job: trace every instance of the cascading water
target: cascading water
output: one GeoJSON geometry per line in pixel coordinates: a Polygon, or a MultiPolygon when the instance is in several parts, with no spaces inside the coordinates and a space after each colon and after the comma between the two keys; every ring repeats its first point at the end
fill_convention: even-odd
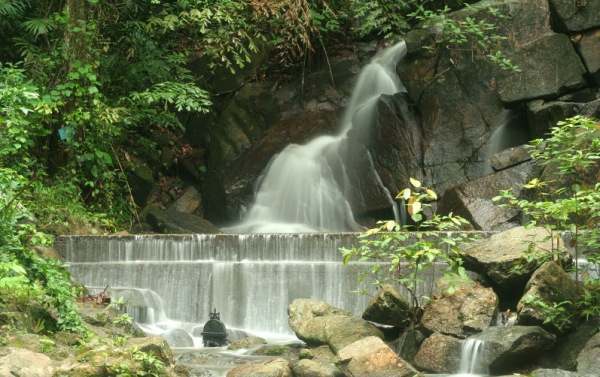
{"type": "MultiPolygon", "coordinates": [[[[341,131],[337,136],[321,136],[304,145],[293,144],[288,146],[279,154],[272,159],[260,179],[255,201],[249,210],[245,219],[242,223],[224,230],[233,233],[281,233],[304,232],[328,232],[354,230],[360,229],[353,216],[350,204],[344,194],[345,190],[344,184],[347,180],[345,158],[340,149],[341,142],[352,132],[352,137],[363,138],[371,125],[373,111],[377,101],[382,94],[390,95],[406,91],[395,72],[395,66],[406,53],[406,44],[401,42],[385,51],[361,71],[351,99],[343,117],[341,131]]],[[[390,195],[390,206],[394,203],[390,195]]]]}
{"type": "Polygon", "coordinates": [[[460,377],[476,376],[487,375],[487,369],[484,364],[484,341],[479,339],[469,338],[464,340],[461,350],[461,355],[459,373],[453,376],[460,377]]]}

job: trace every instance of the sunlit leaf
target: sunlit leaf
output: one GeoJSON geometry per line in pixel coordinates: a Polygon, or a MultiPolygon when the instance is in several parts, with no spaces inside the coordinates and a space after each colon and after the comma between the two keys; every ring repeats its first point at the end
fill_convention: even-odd
{"type": "Polygon", "coordinates": [[[421,186],[421,182],[418,180],[413,178],[409,178],[411,184],[416,188],[422,187],[421,186]]]}

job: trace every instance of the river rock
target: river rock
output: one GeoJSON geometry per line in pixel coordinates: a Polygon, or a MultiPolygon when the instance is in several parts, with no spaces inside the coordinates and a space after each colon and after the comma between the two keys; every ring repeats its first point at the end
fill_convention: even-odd
{"type": "Polygon", "coordinates": [[[413,376],[418,373],[410,364],[397,356],[395,352],[378,337],[367,337],[352,343],[341,349],[338,353],[340,360],[338,367],[343,371],[345,376],[350,377],[384,377],[393,376],[404,377],[413,376]]]}
{"type": "Polygon", "coordinates": [[[417,330],[412,329],[403,333],[398,340],[393,343],[393,347],[401,358],[407,361],[412,363],[425,337],[421,332],[417,330]]]}
{"type": "Polygon", "coordinates": [[[437,333],[435,333],[423,341],[423,342],[413,361],[413,365],[420,370],[436,373],[454,373],[458,371],[460,362],[462,341],[454,337],[437,333]]]}
{"type": "Polygon", "coordinates": [[[235,341],[227,347],[228,350],[232,350],[247,349],[257,346],[267,344],[267,342],[264,338],[258,337],[245,337],[245,338],[235,341]]]}
{"type": "Polygon", "coordinates": [[[338,352],[340,349],[353,342],[369,336],[375,336],[383,339],[383,333],[373,325],[361,318],[354,316],[350,312],[333,307],[326,303],[321,301],[306,299],[296,299],[288,306],[289,321],[289,325],[299,339],[305,342],[309,345],[318,345],[327,344],[334,352],[338,352]]]}
{"type": "Polygon", "coordinates": [[[583,375],[589,376],[598,375],[600,368],[600,331],[593,336],[593,337],[589,339],[584,348],[577,358],[577,372],[583,375]]]}
{"type": "Polygon", "coordinates": [[[362,316],[365,320],[382,324],[403,328],[410,324],[410,306],[407,300],[395,286],[388,284],[384,284],[373,297],[367,306],[362,316]]]}
{"type": "Polygon", "coordinates": [[[226,376],[229,377],[292,377],[292,363],[284,359],[279,358],[259,364],[240,365],[227,372],[226,376]]]}
{"type": "Polygon", "coordinates": [[[561,239],[549,239],[549,232],[543,228],[537,228],[527,229],[523,227],[516,227],[493,235],[491,237],[478,243],[464,251],[463,259],[465,268],[479,273],[487,277],[498,290],[505,292],[522,290],[525,284],[539,264],[536,259],[527,262],[527,252],[534,252],[546,253],[546,250],[555,250],[562,256],[567,254],[561,239]]]}
{"type": "Polygon", "coordinates": [[[600,84],[600,60],[596,57],[600,56],[600,28],[583,34],[580,41],[576,44],[578,52],[581,54],[584,63],[590,75],[595,79],[597,84],[600,84]]]}
{"type": "MultiPolygon", "coordinates": [[[[555,304],[567,301],[573,303],[577,302],[579,298],[584,292],[583,286],[568,275],[555,261],[545,262],[539,269],[537,269],[533,274],[527,283],[525,288],[525,292],[518,304],[518,323],[522,325],[536,325],[554,333],[560,333],[571,330],[576,324],[567,319],[565,323],[544,323],[548,316],[548,312],[543,308],[551,307],[555,304]]],[[[566,307],[567,313],[574,309],[570,306],[566,307]]]]}
{"type": "Polygon", "coordinates": [[[38,377],[51,376],[53,375],[54,369],[52,360],[47,356],[41,353],[37,353],[26,349],[9,347],[0,347],[0,376],[38,377]]]}
{"type": "Polygon", "coordinates": [[[421,321],[421,326],[425,333],[440,333],[446,335],[451,335],[460,338],[465,338],[483,330],[494,323],[498,310],[498,298],[491,288],[486,288],[471,280],[457,284],[454,292],[450,293],[445,292],[429,301],[425,308],[421,321]]]}
{"type": "Polygon", "coordinates": [[[476,230],[496,230],[513,227],[517,225],[515,218],[519,213],[519,209],[500,207],[491,200],[498,195],[499,190],[511,189],[518,198],[525,183],[529,181],[534,164],[533,162],[528,162],[460,184],[446,191],[441,199],[438,211],[441,215],[452,213],[468,220],[476,230]]]}
{"type": "Polygon", "coordinates": [[[344,375],[335,365],[331,364],[324,364],[313,360],[307,359],[302,359],[297,362],[294,366],[292,370],[294,377],[344,377],[344,375]]]}
{"type": "Polygon", "coordinates": [[[534,363],[536,358],[551,349],[554,345],[556,340],[556,336],[537,326],[494,326],[486,329],[482,332],[469,338],[484,340],[483,365],[487,365],[491,374],[510,373],[520,367],[534,363]]]}

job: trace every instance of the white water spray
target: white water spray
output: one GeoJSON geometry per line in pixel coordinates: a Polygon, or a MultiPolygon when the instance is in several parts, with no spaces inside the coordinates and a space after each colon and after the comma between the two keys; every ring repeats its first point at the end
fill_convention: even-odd
{"type": "Polygon", "coordinates": [[[364,137],[372,122],[373,112],[378,99],[382,94],[391,95],[406,90],[395,73],[395,66],[406,53],[406,44],[402,42],[386,50],[361,71],[349,105],[342,120],[341,132],[336,136],[321,136],[304,145],[291,144],[280,153],[273,157],[259,181],[259,187],[253,204],[249,210],[246,219],[240,224],[224,230],[233,233],[289,233],[357,230],[361,227],[355,221],[349,204],[340,183],[347,181],[345,158],[339,150],[341,143],[348,135],[349,131],[353,130],[356,137],[364,137]]]}

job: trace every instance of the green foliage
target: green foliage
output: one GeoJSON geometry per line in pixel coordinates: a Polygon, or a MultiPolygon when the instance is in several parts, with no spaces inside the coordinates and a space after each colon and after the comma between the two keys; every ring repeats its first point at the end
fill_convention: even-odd
{"type": "Polygon", "coordinates": [[[573,303],[569,301],[555,302],[551,304],[548,304],[541,300],[536,295],[526,296],[525,303],[527,304],[540,309],[545,313],[546,317],[543,323],[552,325],[561,332],[566,328],[573,326],[573,319],[576,314],[574,308],[573,303]]]}
{"type": "MultiPolygon", "coordinates": [[[[522,210],[529,219],[527,226],[542,226],[548,229],[550,237],[557,238],[563,232],[568,232],[570,238],[568,246],[574,251],[574,272],[577,279],[582,279],[588,290],[579,302],[571,303],[586,317],[600,314],[600,282],[598,278],[600,265],[600,185],[597,181],[597,175],[600,170],[600,141],[599,137],[600,127],[596,120],[581,116],[577,116],[560,122],[553,128],[547,138],[532,140],[530,151],[533,158],[541,165],[545,167],[543,178],[535,178],[524,186],[528,193],[517,198],[511,190],[503,190],[494,200],[499,201],[501,206],[508,206],[522,210]],[[581,266],[578,262],[582,256],[589,262],[581,266]]],[[[550,259],[555,250],[546,250],[542,255],[536,257],[550,259]]]]}
{"type": "Polygon", "coordinates": [[[0,305],[26,305],[30,303],[41,303],[48,313],[56,322],[56,329],[60,329],[75,332],[85,332],[81,319],[74,301],[79,292],[71,283],[69,273],[61,262],[40,257],[35,252],[28,248],[34,243],[47,242],[47,239],[37,234],[34,226],[22,221],[28,218],[25,208],[20,205],[18,197],[25,182],[23,177],[8,169],[1,168],[0,173],[0,305]]]}
{"type": "Polygon", "coordinates": [[[431,52],[439,51],[444,49],[451,50],[468,50],[479,53],[503,69],[517,72],[521,71],[499,49],[499,42],[507,38],[496,34],[497,22],[509,16],[501,13],[492,3],[481,2],[474,6],[465,3],[466,17],[451,15],[451,9],[447,6],[441,9],[429,10],[422,5],[417,5],[417,10],[410,15],[420,21],[423,28],[436,31],[436,35],[432,44],[424,47],[431,52]]]}
{"type": "Polygon", "coordinates": [[[437,195],[431,190],[422,186],[418,180],[410,179],[413,188],[407,188],[397,196],[406,203],[406,208],[414,224],[402,226],[395,221],[379,222],[380,226],[369,230],[360,236],[360,246],[342,250],[344,264],[348,264],[355,257],[357,263],[366,262],[374,262],[373,267],[361,276],[359,284],[365,281],[368,276],[373,277],[375,286],[390,281],[402,287],[408,292],[410,302],[414,310],[414,324],[418,320],[417,316],[419,312],[421,295],[417,290],[417,285],[424,281],[423,276],[426,271],[447,277],[450,283],[447,288],[452,293],[456,283],[466,278],[466,272],[462,264],[460,246],[471,242],[475,239],[463,233],[448,234],[447,231],[458,230],[469,224],[465,219],[452,215],[444,216],[434,213],[429,216],[424,216],[424,209],[431,207],[431,202],[437,200],[437,195]]]}

